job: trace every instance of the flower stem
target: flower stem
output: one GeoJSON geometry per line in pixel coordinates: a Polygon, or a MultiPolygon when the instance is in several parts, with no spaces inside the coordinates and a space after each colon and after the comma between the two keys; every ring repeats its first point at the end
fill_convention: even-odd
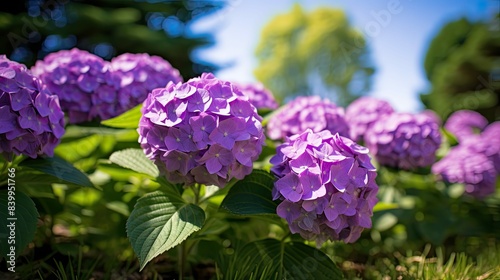
{"type": "Polygon", "coordinates": [[[194,195],[194,204],[199,205],[200,199],[201,185],[199,184],[195,184],[190,186],[193,191],[194,195]]]}
{"type": "Polygon", "coordinates": [[[178,254],[178,258],[179,280],[183,280],[184,279],[184,275],[186,260],[186,250],[185,252],[186,246],[186,241],[185,241],[180,244],[179,243],[178,254]]]}

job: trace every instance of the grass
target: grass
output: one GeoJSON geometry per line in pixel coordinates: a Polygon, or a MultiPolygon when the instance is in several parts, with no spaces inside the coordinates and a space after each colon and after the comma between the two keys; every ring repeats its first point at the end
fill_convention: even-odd
{"type": "Polygon", "coordinates": [[[428,244],[422,254],[418,255],[409,254],[405,256],[395,253],[393,258],[384,258],[376,260],[373,264],[365,265],[356,264],[348,261],[342,263],[342,268],[347,279],[430,279],[459,280],[467,280],[500,279],[500,246],[497,245],[487,248],[475,258],[469,256],[464,253],[452,253],[446,259],[443,251],[439,246],[435,251],[435,257],[428,257],[432,247],[428,244]]]}
{"type": "MultiPolygon", "coordinates": [[[[492,279],[500,279],[500,244],[496,244],[484,248],[477,256],[473,257],[462,252],[446,253],[442,247],[433,248],[429,245],[424,248],[423,253],[409,252],[405,255],[394,253],[392,257],[386,257],[373,260],[363,264],[346,261],[339,264],[344,273],[345,279],[380,279],[384,280],[409,279],[479,280],[492,279]]],[[[62,280],[109,279],[140,279],[145,276],[149,279],[174,279],[175,276],[161,271],[169,267],[174,268],[172,260],[165,260],[160,262],[148,271],[138,272],[138,267],[135,262],[121,263],[117,260],[98,258],[88,256],[80,251],[76,256],[64,258],[49,257],[24,268],[31,270],[31,279],[58,279],[62,280]]],[[[216,275],[210,279],[236,279],[240,273],[232,268],[232,263],[230,259],[228,263],[221,263],[222,267],[216,265],[216,275]],[[225,270],[222,274],[221,267],[225,270]]],[[[274,279],[273,275],[252,275],[251,279],[274,279]]],[[[12,274],[4,274],[0,271],[0,279],[14,279],[12,274]]]]}

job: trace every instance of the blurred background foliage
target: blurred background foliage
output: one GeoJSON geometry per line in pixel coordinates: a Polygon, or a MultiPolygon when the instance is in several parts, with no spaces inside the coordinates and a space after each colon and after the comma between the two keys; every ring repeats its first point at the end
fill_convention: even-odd
{"type": "Polygon", "coordinates": [[[167,60],[181,72],[182,76],[186,79],[199,75],[203,72],[215,71],[217,66],[208,62],[193,59],[191,53],[196,48],[213,44],[212,34],[193,34],[190,29],[190,24],[198,18],[209,15],[222,9],[226,2],[221,0],[191,1],[145,0],[141,1],[127,0],[120,1],[112,0],[92,0],[84,1],[62,0],[26,0],[24,1],[14,1],[0,7],[0,36],[5,39],[0,41],[0,53],[6,54],[11,59],[25,64],[29,67],[49,53],[75,47],[94,53],[108,60],[122,53],[147,53],[160,56],[167,60]]]}
{"type": "Polygon", "coordinates": [[[318,95],[326,97],[340,105],[345,106],[356,98],[367,93],[371,84],[371,77],[375,70],[369,55],[369,49],[363,34],[351,25],[347,16],[343,10],[330,8],[319,8],[311,12],[304,11],[297,3],[289,13],[279,15],[272,19],[263,29],[260,41],[256,50],[258,65],[253,74],[281,101],[300,95],[318,95]]]}
{"type": "Polygon", "coordinates": [[[421,95],[421,99],[426,108],[434,110],[445,120],[452,112],[462,109],[476,110],[483,115],[491,122],[500,117],[500,31],[498,23],[500,13],[496,17],[483,22],[472,22],[464,18],[450,22],[442,27],[429,46],[424,62],[425,73],[430,83],[430,91],[421,95]]]}

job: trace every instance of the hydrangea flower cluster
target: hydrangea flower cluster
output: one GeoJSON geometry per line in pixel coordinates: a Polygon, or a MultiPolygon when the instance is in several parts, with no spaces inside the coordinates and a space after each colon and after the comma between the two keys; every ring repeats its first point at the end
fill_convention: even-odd
{"type": "Polygon", "coordinates": [[[353,102],[347,107],[346,112],[346,119],[350,126],[350,136],[354,141],[358,141],[362,140],[365,133],[367,129],[373,125],[375,121],[376,121],[382,117],[393,113],[395,111],[390,104],[386,101],[380,100],[376,98],[370,97],[360,97],[353,102]]]}
{"type": "Polygon", "coordinates": [[[277,208],[277,214],[287,220],[292,233],[299,233],[303,238],[316,241],[319,246],[326,240],[342,240],[347,243],[356,241],[364,228],[370,228],[373,208],[377,201],[376,195],[378,191],[378,187],[375,181],[376,170],[369,160],[368,149],[337,133],[333,135],[327,130],[315,134],[309,129],[302,133],[289,137],[285,142],[277,148],[277,154],[270,160],[273,165],[271,170],[278,179],[275,183],[273,190],[273,199],[282,201],[277,208]]]}
{"type": "Polygon", "coordinates": [[[495,192],[496,179],[498,172],[496,171],[493,163],[484,153],[478,152],[469,145],[464,145],[460,144],[450,150],[448,154],[432,166],[432,172],[437,175],[443,180],[449,183],[460,183],[465,185],[465,192],[474,197],[481,199],[495,192]]]}
{"type": "Polygon", "coordinates": [[[36,65],[32,68],[33,73],[41,79],[52,93],[58,95],[63,111],[68,113],[69,123],[79,123],[92,120],[97,117],[103,120],[118,115],[117,88],[113,82],[112,76],[109,63],[99,57],[88,52],[74,48],[71,50],[63,50],[47,55],[43,60],[37,61],[36,65]]]}
{"type": "Polygon", "coordinates": [[[23,65],[9,60],[4,55],[0,55],[0,153],[4,154],[8,160],[11,160],[12,153],[19,155],[23,154],[33,158],[43,154],[53,156],[54,149],[59,143],[61,138],[64,133],[64,115],[60,107],[58,97],[51,94],[39,79],[35,78],[29,70],[23,65]]]}
{"type": "Polygon", "coordinates": [[[116,57],[111,60],[111,67],[113,74],[113,79],[115,79],[115,84],[119,86],[118,100],[120,104],[119,113],[120,114],[130,109],[143,102],[146,98],[149,92],[156,88],[165,87],[170,81],[178,83],[183,81],[181,76],[178,70],[172,67],[170,63],[158,56],[151,56],[145,53],[137,54],[126,53],[116,57]]]}
{"type": "Polygon", "coordinates": [[[462,141],[468,137],[474,135],[478,134],[485,129],[488,124],[488,120],[478,112],[467,110],[460,110],[451,114],[445,123],[444,128],[456,136],[459,141],[462,141]]]}
{"type": "Polygon", "coordinates": [[[338,107],[327,99],[322,100],[319,96],[309,96],[305,97],[299,97],[282,107],[278,113],[270,119],[267,126],[269,138],[274,140],[283,139],[290,136],[304,132],[308,128],[314,132],[318,132],[324,130],[328,130],[333,133],[338,133],[342,136],[349,137],[349,126],[345,118],[345,113],[343,107],[338,107]]]}
{"type": "Polygon", "coordinates": [[[171,182],[189,184],[198,183],[222,187],[232,178],[242,179],[252,171],[253,163],[261,153],[264,142],[264,136],[261,124],[261,119],[255,108],[241,92],[231,83],[217,79],[211,74],[204,73],[201,77],[192,79],[183,84],[169,83],[166,87],[153,90],[144,102],[138,130],[140,136],[139,141],[145,153],[159,168],[171,182]]]}
{"type": "Polygon", "coordinates": [[[372,127],[368,129],[365,135],[365,142],[367,146],[373,153],[380,164],[383,165],[409,170],[428,166],[434,163],[435,159],[435,154],[441,143],[441,136],[438,125],[434,119],[423,114],[394,113],[385,117],[374,123],[372,127]]]}
{"type": "Polygon", "coordinates": [[[278,108],[278,104],[275,99],[271,92],[267,89],[260,83],[255,83],[253,84],[237,84],[237,86],[241,91],[245,95],[249,98],[250,102],[258,109],[274,109],[278,108]]]}

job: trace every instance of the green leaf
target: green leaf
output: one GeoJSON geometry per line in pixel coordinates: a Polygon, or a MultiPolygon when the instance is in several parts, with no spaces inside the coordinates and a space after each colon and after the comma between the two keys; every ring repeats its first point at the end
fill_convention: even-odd
{"type": "Polygon", "coordinates": [[[117,117],[102,121],[101,124],[111,127],[120,128],[137,128],[139,123],[140,118],[142,114],[141,113],[142,104],[141,104],[118,116],[117,117]]]}
{"type": "Polygon", "coordinates": [[[205,213],[199,206],[192,204],[186,204],[180,196],[171,194],[167,195],[161,192],[158,191],[147,194],[138,200],[127,222],[127,234],[134,250],[140,261],[141,271],[148,262],[160,254],[174,247],[182,242],[193,233],[201,229],[205,220],[205,213]]]}
{"type": "Polygon", "coordinates": [[[18,166],[27,167],[51,175],[68,182],[81,186],[88,187],[94,186],[87,176],[68,162],[58,157],[53,157],[51,158],[46,158],[28,159],[21,162],[18,166]]]}
{"type": "Polygon", "coordinates": [[[454,146],[458,144],[458,140],[454,134],[444,128],[441,128],[441,132],[445,139],[446,139],[450,146],[454,146]]]}
{"type": "Polygon", "coordinates": [[[109,157],[110,161],[116,164],[134,171],[154,177],[159,177],[159,171],[156,165],[149,159],[145,156],[144,152],[140,149],[126,149],[119,151],[115,152],[109,157]]]}
{"type": "Polygon", "coordinates": [[[379,201],[374,207],[373,212],[384,211],[396,209],[400,208],[398,207],[400,206],[396,203],[391,203],[379,201]]]}
{"type": "Polygon", "coordinates": [[[234,214],[243,215],[251,215],[276,214],[276,208],[279,203],[272,200],[272,190],[274,182],[274,177],[268,172],[260,170],[254,170],[253,172],[242,180],[237,182],[230,190],[222,202],[221,207],[234,214]]]}
{"type": "Polygon", "coordinates": [[[38,213],[34,203],[27,195],[20,191],[16,191],[15,187],[9,191],[10,190],[0,190],[0,219],[3,225],[0,229],[0,253],[2,257],[6,257],[9,262],[11,257],[6,255],[11,253],[11,246],[15,246],[15,255],[21,252],[34,238],[37,223],[38,213]]]}
{"type": "Polygon", "coordinates": [[[340,270],[326,254],[319,250],[299,242],[283,242],[273,239],[265,239],[246,244],[236,255],[235,266],[232,270],[236,271],[237,275],[224,275],[224,279],[248,279],[252,277],[264,275],[260,279],[308,279],[323,280],[342,279],[343,276],[340,270]]]}

